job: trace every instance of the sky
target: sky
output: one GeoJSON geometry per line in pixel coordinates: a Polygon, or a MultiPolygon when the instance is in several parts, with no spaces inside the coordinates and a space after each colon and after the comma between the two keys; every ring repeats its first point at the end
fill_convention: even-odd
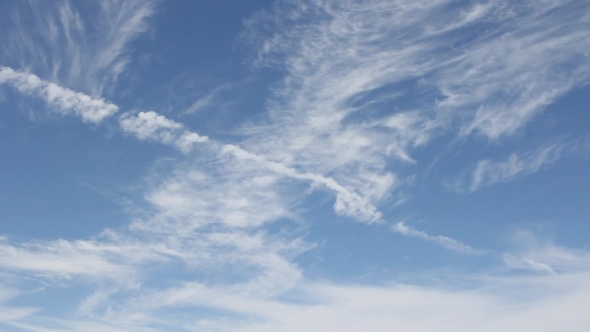
{"type": "Polygon", "coordinates": [[[0,2],[0,331],[72,332],[77,331],[281,331],[590,331],[590,264],[590,2],[582,0],[282,0],[155,1],[151,0],[7,0],[0,2]]]}

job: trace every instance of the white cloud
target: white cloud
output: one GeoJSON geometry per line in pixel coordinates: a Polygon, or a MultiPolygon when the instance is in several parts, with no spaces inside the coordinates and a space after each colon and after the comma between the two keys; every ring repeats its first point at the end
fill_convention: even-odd
{"type": "Polygon", "coordinates": [[[505,265],[509,268],[514,269],[519,269],[530,270],[549,273],[552,274],[557,274],[548,264],[538,262],[531,259],[525,258],[520,258],[510,254],[504,254],[502,257],[505,265]]]}
{"type": "MultiPolygon", "coordinates": [[[[176,175],[168,179],[146,194],[146,198],[166,220],[173,222],[170,226],[177,230],[191,231],[212,224],[220,224],[233,228],[244,228],[257,227],[274,221],[278,219],[290,216],[288,199],[281,197],[277,182],[281,179],[276,176],[269,175],[265,169],[260,170],[257,164],[243,165],[237,165],[227,161],[222,170],[230,173],[221,178],[217,178],[215,173],[211,174],[198,170],[198,166],[191,170],[178,170],[176,175]]],[[[162,227],[167,224],[157,221],[152,227],[162,227]]]]}
{"type": "Polygon", "coordinates": [[[41,80],[38,76],[28,73],[16,71],[8,67],[4,67],[0,66],[0,83],[8,84],[23,94],[39,98],[62,114],[73,114],[81,117],[84,122],[90,122],[97,123],[111,116],[118,111],[118,107],[100,98],[93,98],[85,94],[61,87],[53,83],[41,80]]]}
{"type": "Polygon", "coordinates": [[[317,185],[324,186],[336,193],[336,201],[334,205],[334,209],[337,214],[342,214],[350,216],[358,220],[371,223],[372,222],[380,221],[382,214],[367,199],[344,187],[333,179],[320,174],[306,173],[301,173],[294,169],[286,166],[283,164],[266,160],[261,156],[246,151],[234,145],[225,145],[222,149],[222,153],[231,153],[240,159],[251,160],[255,161],[266,168],[271,171],[294,179],[310,181],[317,185]]]}
{"type": "Polygon", "coordinates": [[[53,280],[54,279],[64,279],[83,278],[89,281],[96,282],[108,281],[127,286],[133,286],[139,274],[140,267],[146,263],[160,263],[175,259],[183,258],[185,254],[164,243],[156,243],[127,238],[123,235],[107,229],[97,239],[69,241],[65,240],[57,240],[49,242],[26,242],[19,245],[13,245],[5,240],[0,243],[0,270],[23,272],[34,278],[53,280]]]}
{"type": "MultiPolygon", "coordinates": [[[[292,289],[291,294],[296,295],[295,300],[268,298],[241,293],[238,289],[215,287],[193,282],[159,290],[150,290],[126,299],[116,309],[92,318],[78,317],[66,320],[28,319],[29,311],[7,317],[13,326],[26,327],[33,331],[85,331],[97,328],[102,331],[142,331],[183,329],[202,331],[280,331],[388,331],[393,330],[420,331],[553,331],[557,330],[584,331],[590,326],[585,304],[590,298],[590,286],[587,272],[574,274],[541,276],[503,277],[480,276],[476,278],[457,276],[455,283],[470,283],[470,290],[461,290],[451,286],[428,287],[403,284],[379,285],[342,285],[324,282],[305,282],[292,289]],[[215,315],[194,313],[199,309],[215,315]],[[188,309],[193,313],[185,317],[182,313],[188,309]]],[[[6,313],[12,313],[11,308],[7,308],[6,313]]]]}
{"type": "Polygon", "coordinates": [[[163,144],[175,146],[183,152],[188,153],[193,149],[193,145],[197,143],[202,143],[208,141],[208,137],[199,135],[196,133],[186,130],[183,125],[167,118],[151,110],[146,112],[140,112],[134,116],[125,116],[120,119],[120,125],[124,132],[134,134],[139,140],[150,140],[157,141],[163,144]]]}
{"type": "Polygon", "coordinates": [[[35,313],[39,311],[38,309],[30,308],[16,308],[4,307],[0,306],[0,323],[15,321],[30,316],[35,313]]]}
{"type": "Polygon", "coordinates": [[[57,0],[50,3],[42,1],[16,2],[3,4],[3,11],[7,13],[5,22],[11,26],[1,34],[3,42],[0,50],[4,63],[36,73],[45,79],[60,85],[79,90],[94,96],[100,96],[106,88],[110,90],[130,60],[128,44],[148,28],[146,21],[154,11],[154,0],[102,0],[86,4],[90,7],[82,9],[79,2],[66,0],[57,0]]]}
{"type": "Polygon", "coordinates": [[[503,261],[507,268],[521,270],[530,270],[555,274],[569,274],[590,270],[590,251],[586,249],[577,249],[569,248],[555,244],[551,241],[543,241],[534,236],[531,232],[520,230],[512,233],[511,240],[515,245],[517,249],[513,252],[503,254],[503,261]]]}
{"type": "Polygon", "coordinates": [[[446,236],[433,236],[421,231],[415,229],[406,225],[402,222],[399,222],[392,227],[392,231],[402,234],[402,235],[421,239],[427,241],[435,243],[446,249],[460,253],[471,255],[481,255],[486,253],[486,251],[474,249],[458,241],[446,236]]]}
{"type": "MultiPolygon", "coordinates": [[[[252,310],[262,317],[261,322],[255,322],[232,328],[221,327],[217,330],[238,331],[298,331],[307,330],[336,331],[389,331],[393,330],[414,331],[498,331],[502,330],[521,331],[551,331],[563,329],[573,331],[582,331],[589,326],[590,322],[584,313],[583,304],[590,295],[587,281],[583,281],[585,274],[572,278],[549,282],[546,286],[553,291],[558,287],[563,287],[567,281],[575,282],[575,287],[567,286],[556,295],[550,296],[548,290],[541,291],[542,284],[536,286],[538,302],[520,300],[514,295],[493,289],[496,293],[477,290],[473,291],[456,291],[407,286],[374,287],[360,286],[343,286],[320,284],[312,285],[307,289],[314,304],[300,305],[272,305],[262,306],[256,303],[244,304],[241,312],[248,313],[252,310]]],[[[523,286],[528,286],[526,282],[535,282],[540,280],[524,279],[517,283],[523,286]]]]}
{"type": "Polygon", "coordinates": [[[552,145],[543,148],[521,154],[515,153],[511,154],[507,160],[503,161],[499,161],[483,160],[478,162],[476,168],[471,174],[471,178],[469,190],[474,191],[482,187],[488,186],[497,183],[508,182],[520,176],[537,172],[545,165],[556,162],[561,156],[564,149],[564,145],[552,145]]]}
{"type": "Polygon", "coordinates": [[[301,219],[292,209],[299,193],[289,187],[293,180],[271,172],[257,162],[240,160],[224,154],[218,155],[218,151],[204,149],[194,162],[178,165],[171,176],[149,190],[145,196],[151,207],[147,214],[130,225],[133,231],[155,237],[159,241],[165,240],[166,245],[186,254],[182,261],[190,269],[205,269],[213,273],[223,273],[220,282],[225,289],[239,288],[242,293],[263,294],[281,293],[294,285],[302,276],[298,266],[288,259],[313,247],[304,241],[298,232],[283,230],[279,232],[269,230],[263,227],[279,220],[301,219]],[[228,285],[223,280],[235,280],[228,285]]]}
{"type": "Polygon", "coordinates": [[[180,114],[184,115],[196,113],[204,109],[209,108],[213,106],[218,104],[219,95],[223,92],[231,88],[232,88],[233,84],[226,83],[218,86],[212,90],[212,91],[198,99],[194,102],[184,111],[180,114]]]}
{"type": "Polygon", "coordinates": [[[76,250],[68,250],[68,248],[57,248],[53,246],[39,250],[30,250],[1,244],[0,249],[2,253],[2,266],[3,270],[11,270],[32,271],[62,277],[67,277],[73,274],[82,275],[97,275],[111,276],[115,278],[119,277],[125,273],[126,267],[114,265],[100,257],[93,255],[86,255],[76,250]]]}
{"type": "MultiPolygon", "coordinates": [[[[584,26],[578,22],[580,12],[568,10],[547,20],[546,13],[565,4],[527,2],[521,6],[503,2],[460,6],[451,10],[451,1],[423,1],[410,4],[396,1],[379,1],[368,3],[349,1],[338,2],[304,1],[285,8],[279,7],[278,13],[258,16],[249,23],[256,34],[269,23],[276,24],[269,32],[271,36],[261,42],[260,55],[261,63],[286,67],[287,75],[282,85],[276,89],[276,99],[270,110],[271,124],[276,128],[265,126],[260,138],[251,143],[257,148],[308,167],[321,167],[331,172],[349,168],[351,164],[371,165],[377,172],[388,151],[405,160],[412,160],[406,149],[428,141],[439,128],[448,126],[449,116],[457,115],[466,120],[462,134],[478,131],[493,139],[513,133],[547,105],[574,86],[586,81],[588,63],[579,57],[588,47],[584,26]],[[402,135],[396,136],[397,127],[380,133],[365,131],[354,117],[375,108],[375,100],[364,97],[383,90],[389,85],[406,83],[418,77],[423,77],[423,86],[426,92],[429,87],[441,91],[444,99],[421,104],[421,113],[409,113],[430,119],[432,123],[424,128],[406,124],[402,135]],[[453,50],[447,47],[459,31],[468,35],[476,24],[487,25],[491,37],[483,36],[453,50]],[[577,67],[571,75],[561,75],[560,66],[569,63],[577,67]],[[410,137],[421,137],[413,145],[410,137]],[[521,16],[512,19],[510,13],[521,16]],[[464,18],[457,24],[457,16],[464,18]]],[[[388,93],[380,92],[380,97],[399,101],[399,89],[388,93]]],[[[346,172],[341,178],[354,177],[355,172],[346,172]]]]}
{"type": "Polygon", "coordinates": [[[121,120],[121,126],[124,131],[134,133],[139,140],[153,139],[165,143],[169,143],[173,140],[172,133],[173,132],[183,129],[183,125],[167,118],[152,111],[140,112],[135,116],[127,117],[121,120]]]}
{"type": "MultiPolygon", "coordinates": [[[[553,331],[557,330],[584,331],[590,326],[590,321],[585,312],[585,304],[590,298],[590,286],[587,272],[560,276],[488,277],[471,278],[457,277],[456,283],[469,282],[471,290],[459,290],[452,286],[432,287],[399,284],[370,286],[364,285],[340,285],[331,283],[305,282],[291,290],[297,294],[295,301],[283,300],[244,295],[238,291],[191,282],[178,286],[146,293],[125,303],[122,308],[103,318],[105,322],[118,326],[128,326],[130,330],[146,328],[159,322],[166,329],[185,328],[194,330],[243,332],[250,331],[389,331],[394,330],[419,331],[553,331]],[[219,313],[224,319],[216,319],[207,315],[193,314],[187,319],[178,314],[183,310],[199,308],[219,313]]],[[[72,326],[83,326],[81,322],[63,322],[72,326]]],[[[78,331],[84,330],[79,327],[71,330],[78,331]]]]}
{"type": "MultiPolygon", "coordinates": [[[[391,168],[416,164],[411,152],[452,127],[453,119],[462,119],[460,137],[477,131],[493,140],[515,132],[548,104],[586,78],[587,60],[576,58],[588,45],[575,13],[567,9],[557,24],[544,15],[565,2],[525,2],[523,7],[502,2],[460,6],[451,10],[454,1],[295,1],[291,12],[280,8],[270,19],[281,22],[261,47],[261,62],[285,66],[287,75],[281,85],[275,86],[266,121],[241,128],[248,137],[237,144],[222,144],[187,130],[185,126],[151,110],[119,118],[120,129],[142,140],[156,141],[188,152],[202,142],[202,154],[190,156],[144,193],[147,204],[128,229],[105,231],[101,238],[75,241],[32,242],[16,245],[0,242],[0,269],[40,279],[63,278],[93,280],[95,287],[79,302],[78,317],[62,321],[27,318],[32,312],[6,308],[12,325],[30,330],[105,331],[194,330],[225,331],[410,331],[587,330],[590,324],[583,306],[590,298],[586,253],[556,246],[545,246],[503,256],[508,268],[545,271],[552,275],[518,277],[485,277],[470,290],[457,290],[450,286],[383,285],[341,285],[311,281],[293,258],[313,246],[304,242],[300,233],[264,227],[281,220],[298,220],[297,207],[305,190],[297,182],[311,183],[312,189],[325,188],[335,193],[334,212],[369,223],[384,218],[378,208],[400,184],[391,168]],[[451,43],[454,33],[471,31],[474,24],[491,24],[489,35],[451,43]],[[405,108],[403,89],[417,79],[424,94],[413,99],[425,101],[405,108]],[[572,75],[555,76],[558,67],[568,63],[577,68],[572,75]],[[398,108],[383,109],[382,101],[395,102],[398,108]],[[550,40],[539,40],[539,36],[552,32],[550,40]],[[175,272],[175,281],[165,274],[175,272]],[[507,25],[516,32],[509,35],[507,25]]],[[[144,21],[151,11],[150,2],[103,1],[101,9],[115,28],[107,29],[108,40],[97,56],[72,57],[70,74],[63,74],[52,57],[46,67],[56,70],[55,77],[68,77],[69,85],[80,81],[90,91],[102,91],[105,84],[96,80],[104,70],[108,72],[106,81],[114,81],[125,64],[125,43],[145,29],[144,21]],[[91,61],[96,61],[87,76],[78,71],[91,61]]],[[[73,112],[94,123],[108,116],[85,111],[78,103],[96,100],[8,68],[0,72],[19,92],[40,96],[64,113],[73,112]]],[[[517,156],[506,161],[479,165],[472,180],[476,188],[537,170],[560,155],[557,146],[517,156]]],[[[446,236],[433,236],[398,222],[392,231],[431,242],[456,252],[477,256],[485,253],[446,236]]],[[[63,29],[84,36],[86,29],[68,1],[61,3],[63,29]]],[[[70,50],[75,52],[82,37],[74,37],[70,50]]]]}
{"type": "MultiPolygon", "coordinates": [[[[274,68],[285,74],[284,79],[273,87],[266,121],[245,125],[238,133],[249,135],[240,147],[267,160],[296,170],[301,174],[320,174],[329,177],[376,208],[390,199],[395,190],[404,190],[399,174],[413,171],[403,166],[416,162],[412,155],[413,151],[450,131],[462,139],[475,132],[494,141],[512,135],[559,97],[590,80],[590,61],[584,55],[590,47],[586,26],[582,21],[584,5],[569,1],[547,2],[469,2],[458,4],[453,1],[320,1],[308,0],[279,4],[270,12],[259,13],[247,22],[248,32],[243,36],[258,45],[258,65],[274,68]]],[[[493,170],[482,164],[482,178],[474,181],[473,188],[533,171],[536,160],[522,160],[526,165],[493,170]]],[[[548,152],[545,162],[550,162],[552,153],[548,152]]],[[[367,219],[367,214],[355,218],[367,219]]]]}
{"type": "MultiPolygon", "coordinates": [[[[22,94],[39,98],[62,114],[73,114],[81,117],[84,122],[98,123],[118,112],[118,106],[108,102],[101,98],[93,98],[83,93],[74,91],[43,80],[33,74],[16,71],[11,68],[0,66],[0,83],[8,84],[14,88],[22,94]]],[[[191,152],[195,144],[208,141],[208,138],[185,129],[183,125],[167,118],[152,111],[140,112],[134,116],[123,116],[120,120],[120,125],[124,132],[131,133],[141,140],[151,140],[158,141],[164,144],[173,145],[185,153],[191,152]]]]}

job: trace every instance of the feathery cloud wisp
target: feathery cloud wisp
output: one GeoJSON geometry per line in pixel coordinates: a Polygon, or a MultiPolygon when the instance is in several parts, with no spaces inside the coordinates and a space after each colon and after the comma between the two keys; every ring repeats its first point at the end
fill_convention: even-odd
{"type": "Polygon", "coordinates": [[[587,249],[574,249],[558,245],[552,241],[544,240],[540,240],[529,231],[519,230],[512,234],[510,240],[516,245],[516,250],[512,252],[507,252],[502,255],[503,262],[508,269],[525,270],[529,270],[554,274],[569,274],[582,272],[590,269],[590,251],[587,249]]]}
{"type": "Polygon", "coordinates": [[[537,172],[544,166],[555,162],[560,158],[564,147],[560,145],[553,145],[522,154],[512,153],[506,161],[499,161],[483,160],[478,162],[476,167],[471,176],[471,183],[469,187],[469,191],[475,191],[482,187],[488,186],[497,183],[510,181],[517,177],[537,172]]]}
{"type": "Polygon", "coordinates": [[[428,235],[426,232],[418,230],[406,225],[402,222],[399,222],[393,226],[392,225],[392,230],[403,235],[416,238],[435,243],[446,249],[460,253],[471,255],[481,255],[487,252],[483,250],[474,249],[458,241],[446,236],[436,236],[428,235]]]}
{"type": "Polygon", "coordinates": [[[114,0],[90,2],[89,3],[66,0],[57,0],[50,3],[43,1],[14,2],[6,1],[2,9],[9,13],[3,23],[10,27],[5,34],[0,52],[5,65],[28,70],[51,82],[95,96],[103,95],[105,91],[112,92],[117,79],[130,61],[129,43],[148,29],[147,20],[153,13],[155,1],[149,0],[114,0]]]}

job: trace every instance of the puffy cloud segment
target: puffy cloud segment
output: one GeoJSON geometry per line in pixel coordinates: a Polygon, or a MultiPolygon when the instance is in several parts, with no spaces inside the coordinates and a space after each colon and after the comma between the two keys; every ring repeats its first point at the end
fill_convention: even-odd
{"type": "Polygon", "coordinates": [[[186,130],[183,125],[167,118],[152,111],[140,112],[135,116],[123,117],[120,121],[120,125],[124,132],[134,134],[139,140],[152,140],[160,142],[164,144],[175,146],[183,152],[187,153],[191,151],[194,144],[205,142],[209,139],[205,136],[201,136],[196,133],[186,130]]]}
{"type": "MultiPolygon", "coordinates": [[[[54,83],[45,81],[33,74],[13,70],[12,68],[0,66],[0,84],[8,84],[24,95],[37,97],[61,114],[66,115],[75,115],[81,117],[84,122],[98,123],[118,112],[118,106],[108,102],[101,98],[94,98],[88,95],[62,87],[54,83]]],[[[152,140],[174,146],[186,154],[193,149],[194,144],[206,142],[208,138],[185,129],[183,125],[167,118],[152,111],[140,112],[136,115],[130,116],[125,116],[120,119],[120,125],[123,131],[134,135],[141,140],[152,140]]]]}
{"type": "Polygon", "coordinates": [[[82,93],[73,91],[50,82],[42,80],[36,75],[28,73],[13,70],[12,68],[0,66],[0,83],[8,84],[23,94],[39,98],[62,114],[72,114],[81,117],[84,122],[98,123],[119,111],[117,106],[108,102],[101,98],[94,98],[82,93]]]}

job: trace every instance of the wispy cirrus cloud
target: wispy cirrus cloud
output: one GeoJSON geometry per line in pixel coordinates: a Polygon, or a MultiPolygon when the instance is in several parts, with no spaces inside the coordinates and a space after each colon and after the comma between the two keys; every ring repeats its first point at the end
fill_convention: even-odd
{"type": "Polygon", "coordinates": [[[213,89],[205,95],[199,98],[188,106],[180,115],[184,115],[193,114],[201,111],[204,109],[211,108],[219,104],[220,95],[225,91],[231,89],[234,84],[226,83],[218,86],[213,89]]]}
{"type": "Polygon", "coordinates": [[[50,280],[54,278],[72,279],[77,277],[97,282],[107,280],[117,283],[132,283],[138,272],[139,267],[146,262],[162,262],[174,257],[181,257],[182,254],[164,245],[153,244],[123,237],[122,235],[106,229],[101,236],[95,239],[70,241],[64,240],[48,241],[33,241],[19,245],[15,245],[6,240],[0,242],[0,260],[4,271],[18,271],[35,275],[41,279],[46,278],[50,280]]]}
{"type": "Polygon", "coordinates": [[[18,308],[4,307],[0,306],[0,323],[8,323],[12,322],[17,321],[26,317],[30,316],[39,311],[39,309],[33,308],[18,308]]]}
{"type": "Polygon", "coordinates": [[[436,236],[430,235],[423,231],[421,231],[406,225],[402,222],[400,222],[392,226],[392,230],[403,235],[420,239],[430,242],[432,242],[446,249],[460,253],[470,255],[482,255],[487,252],[483,250],[475,249],[456,240],[446,236],[436,236]]]}
{"type": "MultiPolygon", "coordinates": [[[[396,175],[384,169],[391,154],[406,162],[414,162],[407,150],[427,143],[444,124],[440,119],[431,117],[428,112],[414,110],[380,116],[359,125],[346,120],[356,113],[367,112],[373,103],[361,100],[371,93],[389,84],[425,75],[440,69],[430,62],[418,63],[414,61],[424,58],[423,53],[435,46],[428,44],[399,49],[391,45],[384,47],[366,43],[368,33],[377,39],[392,37],[390,30],[407,29],[418,23],[418,19],[401,19],[394,24],[380,16],[376,16],[376,10],[383,10],[392,15],[402,15],[392,11],[397,8],[384,4],[366,7],[350,2],[340,6],[316,3],[319,13],[319,25],[297,26],[305,31],[287,30],[284,35],[278,34],[266,44],[263,53],[294,51],[286,60],[289,71],[284,85],[276,90],[275,98],[270,107],[271,127],[265,126],[264,134],[254,126],[246,131],[253,134],[244,144],[252,153],[232,145],[224,146],[222,154],[228,151],[239,158],[254,161],[271,172],[294,179],[307,181],[324,186],[336,193],[335,212],[366,221],[377,221],[382,215],[375,205],[396,186],[396,175]],[[336,43],[340,40],[354,41],[351,46],[365,51],[363,58],[353,53],[341,53],[342,45],[336,43]],[[361,29],[351,30],[347,28],[351,22],[377,24],[376,33],[361,29]],[[287,48],[298,40],[303,42],[304,48],[287,48]],[[332,34],[346,38],[329,38],[330,43],[325,43],[326,37],[332,34]],[[327,52],[329,59],[315,56],[327,52]],[[359,67],[351,72],[346,66],[359,67]],[[325,177],[325,173],[331,173],[334,177],[325,177]],[[395,61],[385,60],[392,55],[395,61]]],[[[151,111],[121,118],[120,123],[122,130],[144,140],[149,139],[176,146],[184,152],[189,152],[194,143],[206,142],[207,138],[186,130],[182,124],[151,111]]],[[[399,233],[436,242],[448,249],[465,252],[472,249],[450,238],[431,236],[403,225],[399,233]]],[[[430,27],[423,32],[427,35],[438,34],[472,24],[491,8],[475,6],[458,24],[439,30],[430,27]]],[[[161,196],[166,199],[154,201],[175,214],[183,209],[182,200],[172,200],[173,196],[161,196]]],[[[410,6],[404,10],[428,16],[433,11],[447,5],[443,1],[418,8],[410,6]]],[[[229,220],[247,220],[251,213],[239,208],[229,220]]],[[[461,105],[454,97],[443,102],[443,105],[461,105]]],[[[406,45],[403,41],[406,35],[393,35],[401,45],[406,45]]],[[[252,173],[244,168],[238,168],[233,171],[243,172],[244,178],[252,173]]],[[[238,196],[232,205],[237,206],[247,201],[238,196]]],[[[277,214],[268,220],[289,214],[279,208],[277,214]]],[[[415,36],[406,42],[421,45],[415,36]]],[[[389,98],[398,98],[394,92],[389,98]]],[[[438,23],[443,27],[447,21],[438,23]]]]}
{"type": "Polygon", "coordinates": [[[536,261],[529,258],[524,258],[515,256],[511,254],[504,254],[502,257],[504,263],[508,268],[518,270],[530,270],[540,272],[544,272],[552,274],[556,274],[555,270],[548,264],[536,261]]]}
{"type": "Polygon", "coordinates": [[[475,191],[483,187],[489,186],[498,183],[502,183],[511,181],[519,177],[538,172],[543,167],[556,162],[564,154],[569,153],[571,149],[565,144],[555,144],[522,153],[513,153],[507,159],[499,161],[487,160],[482,160],[478,162],[474,170],[470,172],[468,177],[458,179],[455,186],[457,190],[463,190],[464,182],[469,182],[468,187],[468,191],[475,191]]]}
{"type": "Polygon", "coordinates": [[[523,230],[518,230],[511,235],[510,241],[514,243],[516,250],[504,253],[502,257],[504,263],[509,269],[537,271],[552,274],[561,274],[576,273],[590,269],[590,252],[588,248],[576,249],[561,246],[550,240],[541,240],[529,231],[523,230]]]}
{"type": "Polygon", "coordinates": [[[452,1],[388,2],[330,1],[293,1],[271,13],[261,14],[249,22],[254,40],[259,41],[259,63],[284,70],[287,76],[275,89],[275,97],[270,105],[268,123],[248,128],[248,132],[261,133],[248,141],[255,153],[271,154],[277,159],[334,174],[342,182],[373,184],[370,179],[358,179],[360,174],[384,175],[384,167],[393,156],[408,161],[412,160],[409,150],[424,145],[442,132],[455,129],[451,119],[459,119],[459,136],[477,132],[493,140],[511,135],[565,92],[588,81],[587,41],[581,3],[572,1],[511,3],[507,2],[469,2],[459,5],[452,1]],[[387,99],[394,107],[386,110],[378,103],[387,99]],[[392,119],[401,120],[405,115],[406,119],[391,126],[392,119]],[[410,90],[419,92],[415,96],[403,93],[410,90]],[[572,69],[565,72],[560,69],[565,66],[572,69]],[[472,31],[485,31],[478,36],[472,31]]]}
{"type": "Polygon", "coordinates": [[[46,80],[96,96],[102,95],[105,88],[111,90],[130,59],[129,43],[148,28],[147,19],[152,15],[155,1],[105,0],[90,2],[78,2],[66,0],[60,0],[50,3],[39,1],[5,1],[0,7],[4,13],[2,23],[6,28],[2,34],[3,42],[1,48],[3,65],[33,72],[46,80]]]}
{"type": "MultiPolygon", "coordinates": [[[[473,134],[482,135],[491,140],[506,139],[522,128],[547,106],[568,91],[589,81],[589,72],[587,28],[581,9],[588,6],[576,1],[542,2],[467,2],[459,4],[453,1],[341,1],[310,1],[279,3],[272,11],[260,13],[247,22],[249,32],[243,36],[258,46],[257,65],[273,68],[284,74],[284,79],[273,87],[266,121],[245,126],[238,132],[249,136],[240,146],[245,150],[303,173],[327,174],[344,188],[357,193],[377,209],[405,188],[402,179],[413,174],[414,152],[449,132],[460,139],[468,139],[473,134]]],[[[534,171],[543,165],[553,162],[561,149],[554,147],[540,153],[539,157],[515,155],[514,160],[503,163],[482,162],[469,186],[472,190],[534,171]]],[[[406,231],[401,234],[431,240],[419,232],[406,231]]],[[[448,243],[447,248],[459,248],[448,243]]]]}

